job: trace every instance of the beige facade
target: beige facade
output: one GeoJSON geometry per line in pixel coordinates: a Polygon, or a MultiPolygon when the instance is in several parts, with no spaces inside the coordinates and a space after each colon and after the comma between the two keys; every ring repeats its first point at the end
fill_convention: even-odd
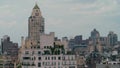
{"type": "MultiPolygon", "coordinates": [[[[67,51],[63,49],[65,48],[60,47],[59,48],[55,46],[54,47],[54,43],[57,42],[53,39],[55,39],[55,35],[54,32],[52,32],[49,34],[45,34],[44,31],[44,20],[41,14],[39,7],[36,4],[35,7],[33,9],[32,15],[30,16],[28,26],[29,28],[28,37],[24,39],[22,36],[21,41],[21,47],[19,55],[19,59],[22,64],[22,68],[77,68],[77,64],[76,62],[75,55],[71,54],[67,54],[67,51]]],[[[59,41],[55,44],[61,45],[64,45],[64,47],[67,48],[68,44],[65,40],[61,40],[63,41],[59,41]]]]}
{"type": "Polygon", "coordinates": [[[28,24],[28,38],[30,38],[32,40],[38,40],[36,41],[40,40],[40,34],[44,34],[44,18],[42,17],[40,9],[37,4],[36,4],[34,8],[33,9],[31,16],[29,17],[28,24]]]}
{"type": "Polygon", "coordinates": [[[54,43],[54,36],[55,38],[54,32],[49,33],[51,34],[44,34],[40,35],[40,47],[43,48],[49,46],[53,47],[54,43]]]}

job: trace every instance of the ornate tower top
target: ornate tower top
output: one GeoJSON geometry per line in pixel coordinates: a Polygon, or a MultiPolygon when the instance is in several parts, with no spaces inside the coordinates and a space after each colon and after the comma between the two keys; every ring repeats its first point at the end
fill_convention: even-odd
{"type": "Polygon", "coordinates": [[[37,6],[37,2],[33,9],[40,9],[38,5],[37,6]]]}
{"type": "Polygon", "coordinates": [[[37,3],[36,3],[33,9],[31,16],[43,17],[42,16],[42,15],[39,7],[37,3]]]}

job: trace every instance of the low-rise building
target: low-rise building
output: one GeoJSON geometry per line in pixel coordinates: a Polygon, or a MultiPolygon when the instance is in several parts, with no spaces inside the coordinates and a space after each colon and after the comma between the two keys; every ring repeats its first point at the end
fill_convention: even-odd
{"type": "Polygon", "coordinates": [[[61,47],[57,48],[57,47],[52,48],[54,47],[47,48],[46,50],[44,49],[42,49],[38,46],[31,47],[33,46],[31,46],[30,50],[29,48],[25,48],[23,52],[22,50],[21,57],[22,68],[27,68],[25,67],[30,68],[67,68],[65,67],[69,68],[67,67],[72,68],[77,68],[77,63],[75,57],[76,56],[71,53],[68,53],[68,51],[66,55],[65,52],[62,51],[61,47]]]}

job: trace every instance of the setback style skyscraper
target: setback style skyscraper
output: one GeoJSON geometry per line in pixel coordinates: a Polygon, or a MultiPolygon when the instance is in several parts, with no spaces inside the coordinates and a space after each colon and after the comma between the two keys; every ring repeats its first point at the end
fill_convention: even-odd
{"type": "Polygon", "coordinates": [[[75,57],[76,56],[71,53],[73,52],[69,50],[71,49],[66,49],[68,48],[67,45],[68,47],[67,43],[68,45],[67,40],[67,38],[63,38],[62,42],[61,40],[55,40],[55,37],[54,32],[50,32],[50,34],[45,34],[44,31],[44,19],[41,14],[40,10],[37,4],[36,4],[34,8],[33,9],[32,15],[29,17],[29,21],[28,26],[29,27],[28,32],[28,36],[24,41],[24,37],[22,37],[21,42],[21,47],[19,53],[20,51],[19,56],[19,60],[21,64],[22,62],[22,68],[77,68],[77,63],[75,57]]]}
{"type": "Polygon", "coordinates": [[[100,34],[99,33],[95,28],[91,33],[89,44],[89,48],[90,52],[95,51],[93,50],[98,49],[98,50],[100,53],[102,49],[100,41],[100,34]]]}
{"type": "Polygon", "coordinates": [[[93,44],[94,45],[95,45],[99,42],[100,38],[100,36],[99,32],[95,29],[91,32],[91,36],[90,39],[92,40],[93,44]]]}
{"type": "Polygon", "coordinates": [[[40,34],[44,34],[44,18],[42,16],[40,9],[37,4],[36,4],[33,9],[32,12],[31,16],[29,17],[28,24],[28,38],[32,40],[36,40],[36,41],[40,40],[40,34]]]}

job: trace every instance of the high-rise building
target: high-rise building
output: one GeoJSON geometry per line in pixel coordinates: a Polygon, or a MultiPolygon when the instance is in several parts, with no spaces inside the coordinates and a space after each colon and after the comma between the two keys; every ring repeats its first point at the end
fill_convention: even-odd
{"type": "Polygon", "coordinates": [[[96,50],[97,48],[100,53],[102,50],[100,39],[100,35],[98,31],[95,29],[91,32],[91,35],[89,39],[89,47],[88,47],[90,52],[92,52],[95,48],[96,46],[96,50]]]}
{"type": "Polygon", "coordinates": [[[109,46],[113,46],[117,44],[118,40],[117,34],[115,34],[115,33],[111,31],[110,33],[109,31],[108,38],[108,44],[109,46]]]}
{"type": "Polygon", "coordinates": [[[94,45],[95,45],[99,42],[100,38],[100,36],[99,32],[95,29],[91,32],[91,37],[90,38],[93,44],[94,45]]]}
{"type": "Polygon", "coordinates": [[[2,37],[4,38],[1,39],[1,49],[2,47],[1,51],[2,49],[2,54],[8,56],[10,56],[10,59],[15,60],[17,59],[18,53],[18,43],[12,43],[14,42],[10,41],[10,37],[6,35],[2,37]]]}
{"type": "Polygon", "coordinates": [[[82,36],[83,35],[78,35],[76,36],[72,39],[70,39],[68,44],[69,46],[69,48],[73,49],[73,48],[76,44],[77,46],[82,44],[83,43],[82,36]]]}
{"type": "Polygon", "coordinates": [[[57,40],[57,38],[55,39],[54,31],[49,34],[45,34],[44,31],[44,19],[41,14],[40,10],[37,4],[36,4],[34,8],[33,9],[32,15],[30,16],[29,21],[29,25],[28,25],[29,27],[28,38],[27,38],[24,40],[23,36],[22,39],[22,44],[21,42],[22,47],[21,47],[19,55],[19,59],[22,64],[22,68],[77,68],[75,56],[72,52],[72,51],[69,50],[67,46],[68,45],[67,40],[67,38],[63,38],[61,42],[61,40],[57,40]]]}
{"type": "Polygon", "coordinates": [[[100,42],[102,46],[107,46],[108,41],[107,43],[107,37],[100,37],[100,42]]]}
{"type": "Polygon", "coordinates": [[[44,18],[42,16],[40,9],[37,4],[36,4],[33,9],[32,12],[31,16],[29,17],[28,24],[28,38],[30,38],[32,40],[38,40],[36,41],[40,40],[40,34],[44,34],[44,18]]]}
{"type": "Polygon", "coordinates": [[[75,44],[76,44],[80,45],[82,42],[82,35],[77,35],[79,36],[75,36],[74,40],[75,38],[75,44]]]}

